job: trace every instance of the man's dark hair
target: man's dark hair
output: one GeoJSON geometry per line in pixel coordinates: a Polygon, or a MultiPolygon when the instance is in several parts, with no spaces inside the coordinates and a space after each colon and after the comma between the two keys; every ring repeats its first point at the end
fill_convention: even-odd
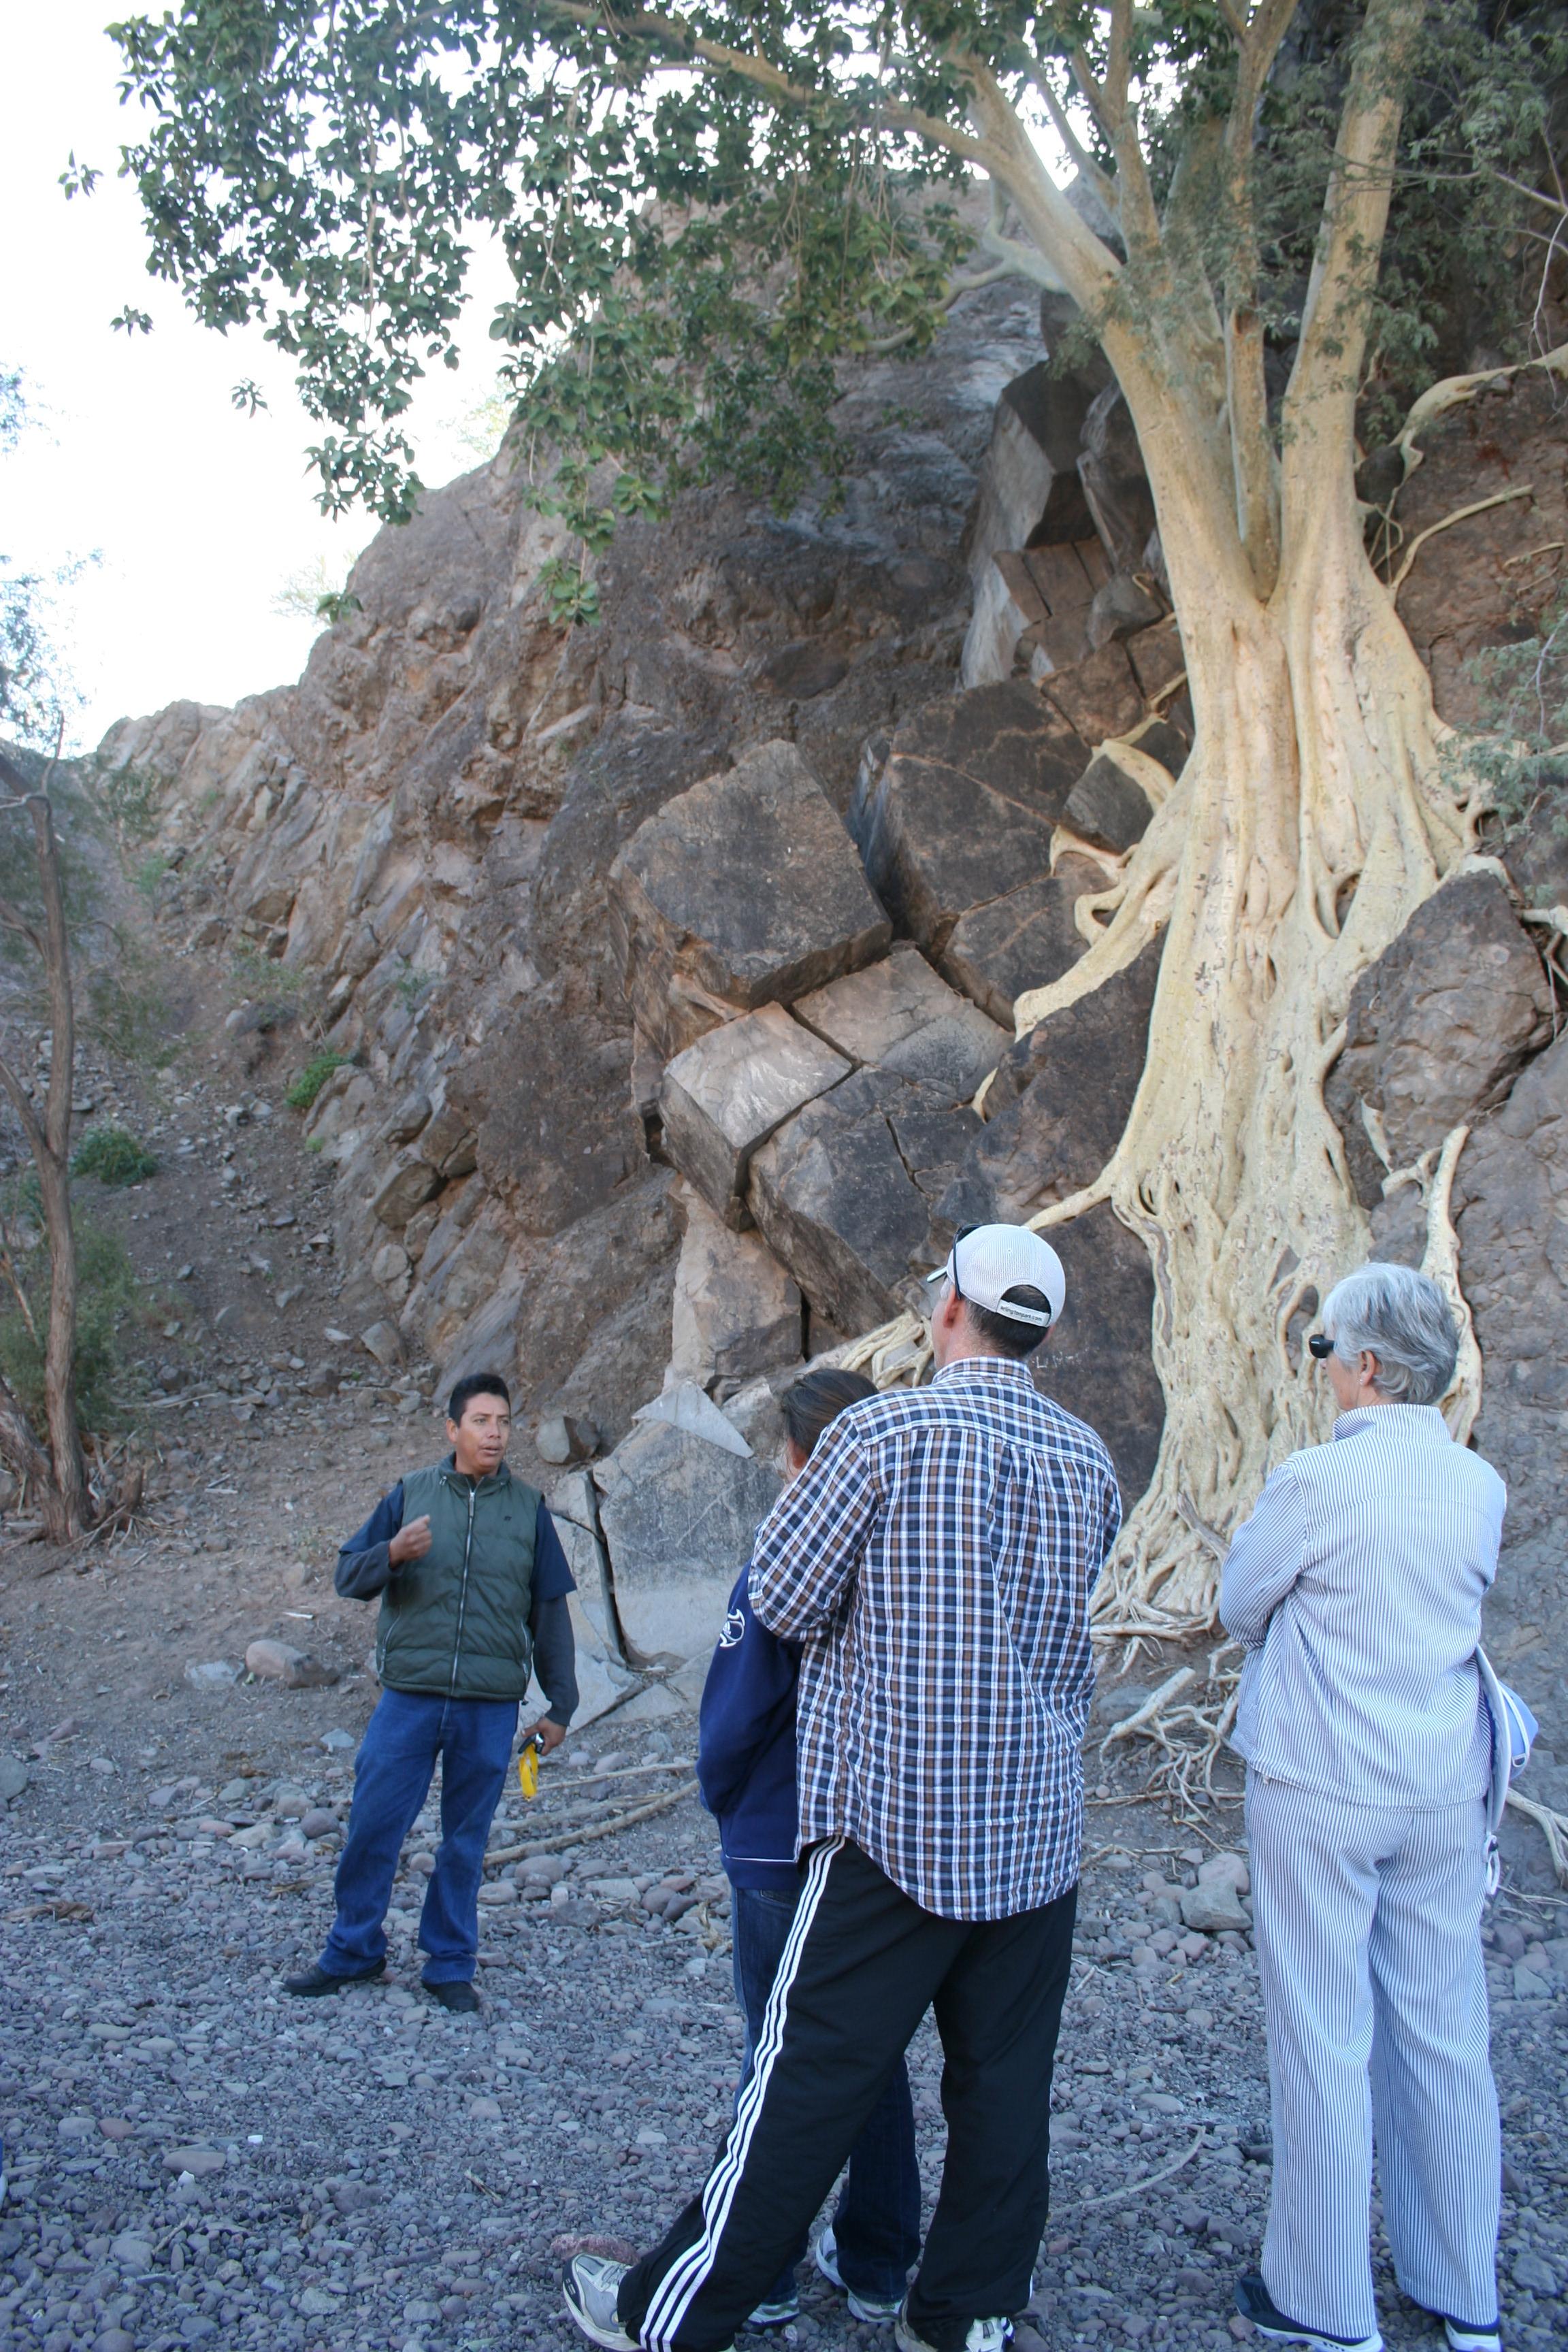
{"type": "Polygon", "coordinates": [[[510,1410],[510,1401],[507,1383],[500,1375],[492,1372],[481,1372],[467,1376],[455,1384],[448,1400],[447,1417],[453,1423],[459,1423],[467,1405],[474,1397],[483,1395],[499,1397],[510,1410]]]}
{"type": "Polygon", "coordinates": [[[877,1394],[873,1382],[859,1371],[826,1367],[805,1374],[786,1391],[781,1402],[786,1432],[793,1444],[808,1458],[821,1434],[836,1418],[852,1404],[877,1394]]]}
{"type": "MultiPolygon", "coordinates": [[[[967,1301],[968,1309],[977,1331],[1005,1355],[1022,1361],[1037,1350],[1047,1336],[1047,1327],[1022,1322],[967,1301]]],[[[1004,1300],[1042,1313],[1050,1313],[1049,1300],[1034,1286],[1014,1286],[1003,1293],[1004,1300]]]]}

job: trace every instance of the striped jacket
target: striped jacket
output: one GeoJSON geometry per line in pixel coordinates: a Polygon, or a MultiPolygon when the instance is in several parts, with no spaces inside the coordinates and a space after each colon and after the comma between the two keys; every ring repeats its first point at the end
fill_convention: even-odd
{"type": "Polygon", "coordinates": [[[1454,1443],[1436,1408],[1383,1405],[1354,1410],[1337,1421],[1332,1442],[1293,1454],[1269,1476],[1254,1513],[1235,1536],[1223,1570],[1219,1612],[1228,1631],[1247,1651],[1233,1744],[1258,1773],[1358,1801],[1424,1807],[1458,1803],[1484,1794],[1491,1780],[1490,1729],[1476,1663],[1483,1599],[1494,1578],[1507,1491],[1485,1460],[1454,1443]]]}

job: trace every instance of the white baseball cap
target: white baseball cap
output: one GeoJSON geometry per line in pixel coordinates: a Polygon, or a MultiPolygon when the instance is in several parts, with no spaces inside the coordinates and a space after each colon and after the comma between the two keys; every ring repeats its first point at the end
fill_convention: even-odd
{"type": "Polygon", "coordinates": [[[1037,1233],[1025,1226],[994,1223],[961,1228],[945,1264],[928,1277],[929,1282],[951,1281],[956,1294],[971,1304],[1016,1321],[1045,1328],[1062,1315],[1066,1295],[1065,1271],[1057,1252],[1037,1233]],[[1047,1313],[1005,1300],[1004,1293],[1017,1286],[1031,1286],[1042,1293],[1049,1304],[1047,1313]]]}

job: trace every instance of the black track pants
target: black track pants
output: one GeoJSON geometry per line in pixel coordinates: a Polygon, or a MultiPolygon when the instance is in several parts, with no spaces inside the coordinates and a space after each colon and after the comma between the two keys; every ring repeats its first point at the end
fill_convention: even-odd
{"type": "Polygon", "coordinates": [[[621,2321],[652,2352],[719,2352],[763,2295],[816,2215],[928,2006],[933,2007],[945,2056],[941,2094],[949,2134],[941,2194],[910,2300],[910,2322],[941,2352],[958,2352],[973,2318],[1013,2315],[1025,2305],[1047,2214],[1049,2093],[1060,2015],[1069,1971],[1076,1888],[1048,1906],[999,1921],[966,1925],[922,1911],[854,1845],[835,1839],[812,1852],[795,1923],[768,2005],[753,2072],[713,2170],[660,2243],[628,2273],[618,2297],[621,2321]]]}

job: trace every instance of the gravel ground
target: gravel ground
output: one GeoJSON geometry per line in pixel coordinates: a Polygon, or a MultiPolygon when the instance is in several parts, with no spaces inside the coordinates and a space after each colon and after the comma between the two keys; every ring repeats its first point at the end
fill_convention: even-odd
{"type": "MultiPolygon", "coordinates": [[[[323,1929],[351,1766],[300,1713],[336,1712],[331,1730],[358,1732],[370,1694],[230,1692],[195,1722],[182,1780],[152,1756],[96,1772],[80,1734],[49,1744],[0,1833],[6,2001],[0,2027],[0,2103],[12,2181],[0,2225],[0,2346],[157,2352],[188,2343],[416,2351],[574,2340],[561,2315],[557,2272],[566,2241],[598,2232],[645,2242],[697,2180],[725,2119],[742,2039],[728,1981],[727,1909],[711,1826],[685,1790],[691,1718],[604,1719],[552,1762],[535,1806],[510,1797],[495,1843],[539,1843],[655,1792],[675,1797],[661,1813],[546,1862],[560,1877],[493,1878],[484,1911],[481,2020],[451,2019],[419,1990],[413,1936],[429,1822],[411,1836],[394,1911],[394,1963],[384,1984],[309,2007],[279,1992],[280,1970],[311,1955],[323,1929]],[[247,1701],[249,1748],[219,1753],[226,1708],[247,1701]]],[[[1054,2210],[1024,2342],[1229,2347],[1247,2329],[1230,2312],[1232,2275],[1256,2254],[1268,2197],[1266,2077],[1253,1956],[1240,1935],[1166,1951],[1172,1899],[1212,1840],[1124,1799],[1093,1810],[1082,1925],[1055,2095],[1054,2210]]],[[[1560,2101],[1568,2018],[1568,1942],[1542,1946],[1559,1906],[1505,1896],[1492,1928],[1521,1958],[1497,1948],[1495,2041],[1510,2164],[1503,2263],[1511,2343],[1563,2344],[1568,2263],[1568,2146],[1560,2101]]],[[[939,2052],[928,2027],[910,2053],[928,2191],[940,2163],[939,2052]]],[[[824,2283],[808,2277],[791,2344],[870,2342],[824,2283]]],[[[1420,2315],[1401,2309],[1380,2248],[1380,2294],[1390,2343],[1436,2341],[1420,2315]]]]}

